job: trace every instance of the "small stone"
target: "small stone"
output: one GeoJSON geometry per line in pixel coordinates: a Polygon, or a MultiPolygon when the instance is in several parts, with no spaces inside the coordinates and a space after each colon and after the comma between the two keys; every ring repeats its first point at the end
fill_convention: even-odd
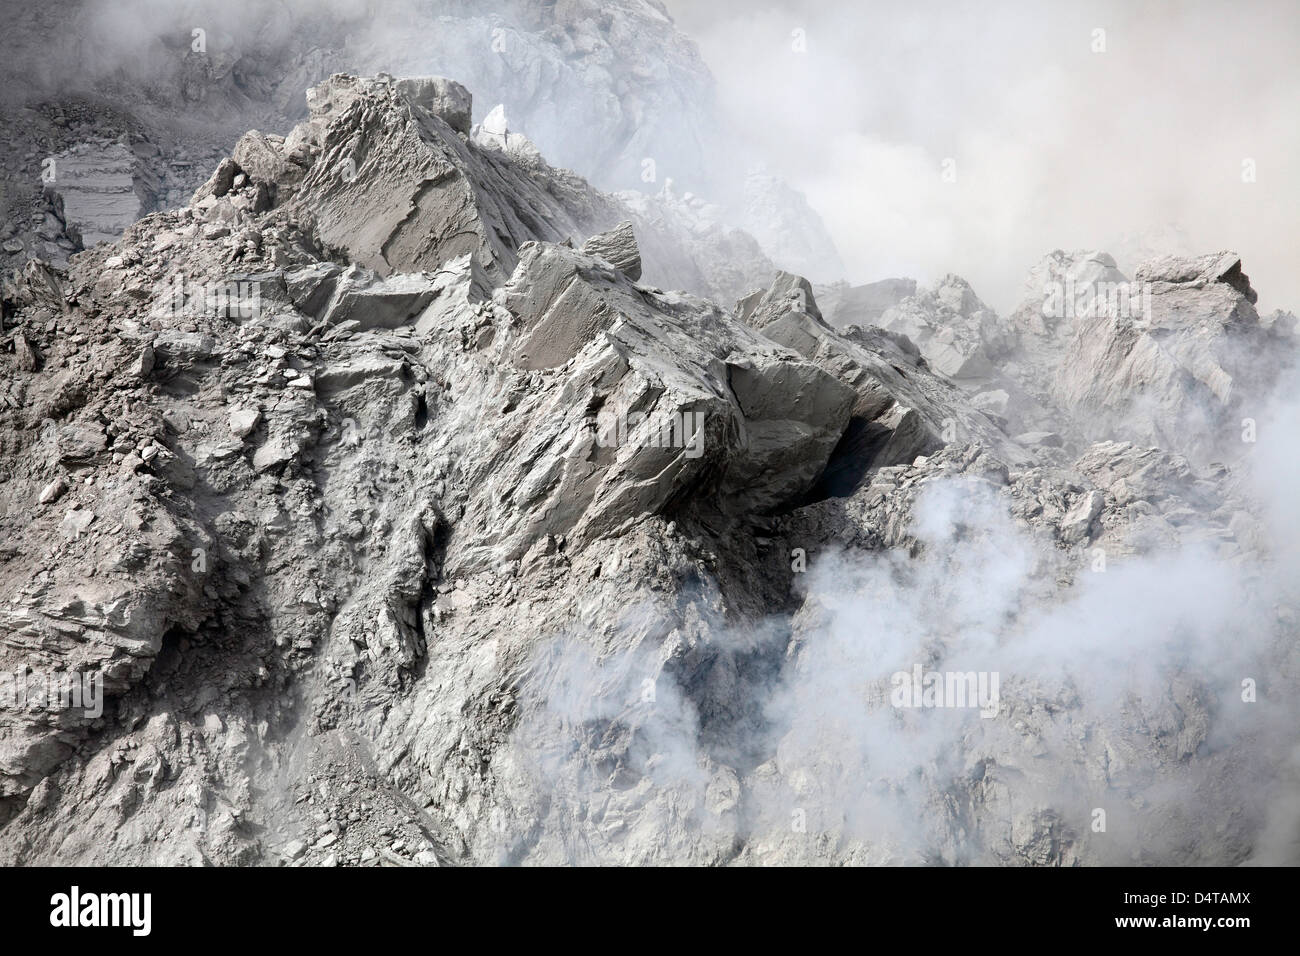
{"type": "Polygon", "coordinates": [[[260,410],[253,408],[245,408],[241,407],[231,411],[229,418],[229,429],[233,435],[241,439],[246,437],[255,430],[261,418],[260,410]]]}
{"type": "Polygon", "coordinates": [[[67,512],[61,526],[66,538],[74,541],[86,532],[95,519],[95,514],[89,510],[81,509],[74,509],[67,512]]]}
{"type": "Polygon", "coordinates": [[[153,370],[155,363],[155,353],[152,347],[146,345],[134,361],[128,372],[137,378],[143,378],[148,376],[153,370]]]}
{"type": "Polygon", "coordinates": [[[41,492],[39,498],[40,504],[47,504],[55,501],[65,493],[67,489],[66,481],[62,477],[58,477],[45,486],[41,492]]]}
{"type": "Polygon", "coordinates": [[[19,331],[15,333],[13,340],[18,369],[22,371],[31,372],[37,371],[41,364],[41,355],[39,350],[26,336],[23,332],[19,331]]]}

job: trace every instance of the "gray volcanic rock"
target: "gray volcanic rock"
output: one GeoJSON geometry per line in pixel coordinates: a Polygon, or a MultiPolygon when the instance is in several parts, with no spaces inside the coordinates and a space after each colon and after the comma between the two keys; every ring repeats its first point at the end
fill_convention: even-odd
{"type": "Polygon", "coordinates": [[[955,277],[898,304],[894,318],[917,331],[827,323],[807,278],[769,269],[732,310],[636,280],[635,263],[711,262],[707,286],[734,285],[756,267],[743,242],[685,193],[632,203],[555,169],[505,125],[468,125],[468,104],[451,81],[338,78],[316,94],[310,119],[285,138],[251,132],[182,209],[146,215],[114,243],[74,255],[67,271],[32,263],[0,284],[6,335],[0,379],[0,676],[20,670],[37,691],[71,678],[100,682],[87,707],[55,695],[0,709],[0,863],[274,865],[937,863],[1235,863],[1289,853],[1271,838],[1287,794],[1256,789],[1258,779],[1287,780],[1295,688],[1297,601],[1284,538],[1238,464],[1205,466],[1180,446],[1083,438],[1138,394],[1155,402],[1150,428],[1196,444],[1164,420],[1208,390],[1234,413],[1245,372],[1226,342],[1273,343],[1288,323],[1259,326],[1233,263],[1165,264],[1154,270],[1151,329],[1096,312],[1040,327],[996,321],[955,277]],[[911,669],[1003,676],[999,697],[930,707],[890,699],[911,669]],[[928,360],[950,351],[1000,364],[986,378],[1029,383],[1017,389],[947,376],[928,360]],[[1055,428],[1003,427],[1032,384],[1055,428]],[[1112,383],[1104,397],[1045,355],[1058,332],[1078,367],[1112,383]],[[1242,673],[1270,675],[1266,718],[1239,706],[1242,673]],[[1091,828],[1098,808],[1111,812],[1111,838],[1091,828]]]}
{"type": "Polygon", "coordinates": [[[755,294],[738,303],[738,316],[777,342],[790,347],[833,374],[857,393],[850,425],[827,472],[827,489],[840,496],[851,492],[871,469],[908,462],[951,443],[977,441],[996,451],[1004,462],[1021,462],[1027,458],[988,416],[969,407],[961,391],[928,368],[908,338],[879,329],[851,327],[838,333],[823,320],[810,283],[804,278],[780,272],[766,292],[755,294]]]}
{"type": "MultiPolygon", "coordinates": [[[[1241,455],[1243,420],[1252,418],[1284,370],[1294,363],[1297,342],[1291,322],[1261,320],[1253,307],[1255,295],[1235,253],[1163,258],[1140,268],[1133,281],[1119,271],[1110,255],[1098,252],[1067,253],[1057,250],[1038,263],[1028,275],[1025,301],[1006,319],[986,307],[964,280],[951,275],[931,289],[905,297],[876,316],[873,322],[914,342],[929,368],[951,378],[971,395],[971,404],[995,417],[1008,434],[1055,433],[1065,447],[1076,452],[1093,441],[1124,440],[1161,445],[1203,462],[1241,455]]],[[[853,318],[857,307],[870,322],[873,309],[854,305],[854,290],[829,288],[837,326],[853,318]]]]}
{"type": "Polygon", "coordinates": [[[346,250],[350,258],[385,275],[394,271],[433,270],[468,252],[488,274],[501,279],[514,268],[516,248],[533,239],[557,240],[590,230],[602,211],[585,183],[571,187],[567,203],[559,202],[522,169],[490,150],[481,150],[459,138],[442,117],[428,111],[410,90],[385,83],[340,76],[315,89],[309,100],[313,115],[307,128],[293,137],[319,150],[294,199],[295,209],[313,213],[321,240],[346,250]]]}
{"type": "Polygon", "coordinates": [[[997,354],[1001,336],[998,317],[980,301],[969,284],[958,276],[948,275],[933,288],[911,295],[885,310],[877,322],[881,327],[907,336],[914,341],[933,369],[952,378],[986,381],[994,372],[989,353],[990,348],[997,354]]]}
{"type": "Polygon", "coordinates": [[[441,77],[405,77],[397,81],[397,89],[413,105],[441,118],[456,132],[468,135],[471,131],[472,109],[472,98],[468,90],[458,82],[441,77]]]}
{"type": "Polygon", "coordinates": [[[582,246],[582,252],[604,259],[612,264],[634,282],[641,277],[641,260],[631,221],[624,220],[612,230],[589,238],[582,246]]]}
{"type": "Polygon", "coordinates": [[[1264,325],[1252,305],[1256,297],[1235,253],[1222,253],[1194,258],[1167,257],[1140,268],[1130,283],[1105,255],[1065,257],[1057,253],[1052,265],[1039,274],[1064,276],[1068,284],[1048,282],[1052,294],[1029,301],[1010,318],[1019,335],[1019,382],[1072,424],[1074,434],[1084,440],[1125,439],[1158,444],[1203,461],[1240,454],[1242,419],[1257,410],[1283,369],[1294,360],[1295,342],[1286,329],[1264,325]]]}
{"type": "Polygon", "coordinates": [[[100,148],[82,145],[49,158],[46,192],[53,197],[56,211],[62,220],[69,236],[82,248],[113,240],[145,211],[147,194],[140,179],[137,158],[128,147],[119,143],[100,148]]]}
{"type": "Polygon", "coordinates": [[[1176,286],[1204,288],[1214,283],[1224,283],[1236,290],[1253,305],[1257,300],[1257,295],[1249,283],[1249,278],[1242,273],[1240,257],[1235,253],[1226,251],[1196,257],[1162,256],[1144,263],[1137,268],[1134,279],[1138,282],[1150,282],[1156,285],[1156,291],[1167,292],[1176,286]]]}
{"type": "Polygon", "coordinates": [[[744,180],[743,213],[739,219],[739,225],[755,237],[768,255],[783,268],[806,276],[815,281],[830,281],[845,275],[844,265],[821,219],[808,204],[805,196],[780,179],[761,170],[751,170],[744,180]]]}
{"type": "MultiPolygon", "coordinates": [[[[282,813],[276,827],[296,826],[297,812],[254,798],[249,774],[294,762],[286,737],[291,716],[302,705],[314,727],[339,725],[337,697],[308,703],[334,676],[365,664],[369,675],[356,702],[408,684],[413,668],[462,646],[447,628],[455,625],[466,599],[454,583],[590,559],[610,568],[606,543],[703,514],[711,521],[744,522],[752,514],[787,506],[814,485],[848,422],[852,391],[832,376],[696,298],[643,289],[603,261],[557,244],[526,241],[517,250],[485,243],[439,263],[437,274],[344,268],[320,257],[331,197],[317,156],[299,181],[275,138],[252,136],[180,214],[157,214],[129,228],[122,243],[82,260],[65,281],[34,270],[15,279],[5,296],[20,311],[22,335],[52,359],[48,372],[24,367],[26,431],[5,492],[15,501],[43,499],[46,516],[10,538],[26,558],[4,567],[18,598],[3,621],[6,647],[47,649],[37,657],[18,651],[35,670],[103,673],[113,729],[70,713],[15,721],[5,712],[4,796],[12,813],[58,768],[26,810],[46,821],[58,816],[61,850],[26,831],[21,820],[6,828],[6,859],[65,854],[103,860],[108,844],[93,835],[111,825],[133,848],[114,859],[256,860],[270,849],[237,834],[236,817],[282,813]],[[129,780],[68,756],[99,751],[102,737],[128,735],[139,768],[129,780]],[[73,312],[74,338],[51,337],[41,323],[43,301],[66,302],[63,282],[95,311],[73,312]],[[205,283],[229,284],[234,274],[253,286],[248,314],[208,294],[189,293],[205,283]],[[176,814],[154,794],[192,786],[215,795],[176,814]],[[213,748],[213,763],[185,765],[177,739],[213,748]],[[519,256],[511,281],[492,294],[492,270],[519,256]],[[59,547],[61,572],[52,578],[40,571],[48,545],[59,547]],[[48,455],[38,453],[47,418],[56,425],[48,455]],[[313,676],[317,651],[329,645],[330,667],[313,676]],[[104,813],[82,814],[73,804],[106,801],[104,813]],[[144,726],[124,715],[143,706],[151,715],[144,726]],[[265,187],[277,186],[277,205],[264,209],[265,187]]],[[[400,93],[367,85],[343,112],[364,127],[368,111],[399,108],[411,124],[431,124],[400,93]]],[[[380,739],[424,710],[399,708],[377,726],[359,712],[345,721],[380,739]]],[[[500,159],[469,160],[527,184],[500,159]]],[[[421,843],[441,855],[447,848],[438,824],[421,843]]],[[[328,157],[335,119],[325,121],[323,146],[328,157]]]]}
{"type": "Polygon", "coordinates": [[[272,175],[272,185],[285,193],[291,211],[312,217],[321,241],[346,251],[350,258],[384,275],[393,271],[434,270],[467,253],[492,281],[499,282],[513,270],[520,245],[537,240],[556,242],[616,231],[629,221],[645,252],[647,278],[696,292],[725,293],[766,262],[751,239],[733,248],[693,237],[684,256],[681,251],[684,226],[623,205],[618,198],[597,191],[571,173],[551,167],[523,137],[474,128],[468,136],[429,108],[443,111],[462,128],[469,95],[453,82],[436,78],[397,82],[339,75],[313,90],[310,120],[291,133],[282,147],[291,154],[295,149],[309,168],[300,178],[288,158],[272,175]],[[705,275],[695,264],[708,260],[718,272],[705,275]],[[443,91],[434,98],[427,89],[443,91]]]}
{"type": "Polygon", "coordinates": [[[673,286],[720,301],[734,300],[767,281],[776,268],[755,239],[745,231],[728,226],[722,208],[688,192],[679,194],[670,179],[657,194],[623,191],[616,196],[631,212],[643,260],[644,277],[649,281],[673,286]]]}
{"type": "MultiPolygon", "coordinates": [[[[248,10],[205,51],[176,43],[197,13],[160,10],[131,35],[129,67],[114,30],[105,30],[106,8],[73,0],[55,0],[41,11],[24,11],[13,28],[26,45],[51,48],[42,62],[17,68],[14,95],[49,95],[39,109],[0,110],[0,125],[28,164],[20,171],[0,166],[0,206],[11,216],[2,251],[20,261],[34,255],[62,265],[77,246],[51,203],[30,187],[39,177],[38,158],[65,148],[96,151],[128,144],[143,212],[182,205],[221,157],[239,150],[249,175],[267,184],[267,201],[276,201],[281,177],[292,187],[310,158],[303,137],[276,138],[303,118],[303,95],[339,74],[393,69],[418,75],[436,67],[465,83],[421,75],[399,80],[380,74],[407,101],[483,146],[493,145],[520,163],[540,162],[544,189],[566,194],[573,169],[599,187],[639,191],[625,208],[592,218],[567,210],[581,228],[569,230],[574,242],[632,217],[641,241],[648,281],[726,301],[742,294],[774,269],[757,240],[736,225],[750,224],[784,245],[780,256],[800,255],[805,243],[783,240],[796,225],[826,269],[836,256],[816,215],[790,187],[766,176],[762,202],[746,204],[740,171],[751,165],[732,138],[722,136],[712,105],[712,80],[695,47],[658,3],[516,0],[497,4],[491,14],[448,0],[411,6],[405,2],[314,11],[306,23],[292,22],[286,8],[248,10]],[[695,212],[669,208],[659,194],[672,178],[716,199],[713,227],[705,232],[695,212]],[[108,48],[90,62],[62,42],[80,31],[100,37],[108,48]],[[494,132],[472,126],[470,91],[495,108],[482,119],[494,132]],[[524,131],[537,141],[556,168],[550,169],[524,131]],[[77,98],[94,91],[92,108],[77,98]],[[245,138],[249,126],[265,131],[245,138]]],[[[533,209],[536,197],[519,193],[525,225],[554,219],[555,209],[533,209]]],[[[111,239],[135,216],[105,218],[111,239]]],[[[331,94],[336,107],[350,101],[352,94],[338,88],[331,94]]],[[[513,226],[507,245],[522,241],[513,226]]],[[[361,264],[384,271],[372,257],[361,264]]]]}

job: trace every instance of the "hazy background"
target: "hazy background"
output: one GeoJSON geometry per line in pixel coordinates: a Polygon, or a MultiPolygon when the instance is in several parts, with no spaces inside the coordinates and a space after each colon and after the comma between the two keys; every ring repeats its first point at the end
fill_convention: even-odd
{"type": "MultiPolygon", "coordinates": [[[[552,161],[572,166],[607,189],[630,185],[612,175],[619,151],[633,170],[648,155],[682,186],[721,203],[749,165],[760,163],[804,192],[831,232],[852,282],[904,275],[929,283],[956,271],[1001,313],[1016,307],[1028,268],[1054,248],[1110,251],[1127,273],[1149,253],[1236,250],[1260,295],[1259,310],[1300,309],[1300,62],[1300,3],[1290,0],[1099,0],[1051,4],[1021,0],[664,0],[678,27],[701,47],[703,66],[648,0],[559,0],[193,0],[0,0],[7,28],[0,36],[0,93],[77,88],[104,93],[127,77],[140,83],[125,100],[143,111],[155,97],[173,113],[179,66],[189,50],[191,25],[206,25],[210,54],[201,65],[218,73],[239,57],[252,92],[290,77],[280,90],[228,101],[238,130],[269,123],[256,114],[265,104],[301,110],[301,90],[335,68],[446,73],[474,89],[477,115],[501,101],[552,161]],[[615,6],[632,12],[635,34],[605,37],[584,57],[554,50],[557,25],[599,20],[615,6]],[[491,29],[511,22],[505,54],[492,49],[491,29]],[[1254,161],[1256,182],[1242,182],[1245,160],[1254,161]],[[702,155],[707,176],[685,172],[702,155]],[[1093,52],[1096,30],[1104,30],[1104,52],[1093,52]],[[704,66],[717,78],[710,91],[704,66]]],[[[183,117],[216,117],[215,93],[201,104],[184,104],[183,117]]]]}
{"type": "Polygon", "coordinates": [[[1101,248],[1113,253],[1127,272],[1144,250],[1182,244],[1189,253],[1236,249],[1260,295],[1260,310],[1300,307],[1300,248],[1295,237],[1300,208],[1300,5],[1288,0],[1224,2],[963,2],[666,0],[681,28],[698,42],[718,84],[718,102],[735,135],[749,139],[772,168],[803,190],[826,222],[855,282],[905,274],[929,282],[952,270],[966,277],[985,301],[1004,312],[1014,307],[1028,266],[1054,248],[1101,248]],[[1092,53],[1093,29],[1105,29],[1105,53],[1092,53]],[[1257,182],[1242,183],[1242,162],[1256,163],[1257,182]],[[956,182],[940,176],[946,158],[955,160],[956,182]],[[794,51],[794,30],[804,30],[806,53],[794,51]]]}

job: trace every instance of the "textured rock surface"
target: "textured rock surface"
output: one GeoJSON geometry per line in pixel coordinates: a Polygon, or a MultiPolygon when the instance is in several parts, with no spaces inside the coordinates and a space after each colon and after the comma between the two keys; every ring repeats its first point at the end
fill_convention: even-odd
{"type": "Polygon", "coordinates": [[[770,269],[733,308],[637,280],[634,263],[711,262],[716,288],[741,282],[754,259],[708,255],[736,238],[684,193],[631,202],[554,169],[504,125],[473,122],[451,82],[335,79],[314,96],[310,118],[286,137],[250,132],[180,210],[154,213],[60,270],[32,263],[0,287],[6,334],[0,377],[0,673],[87,674],[103,680],[102,708],[0,707],[0,862],[429,865],[460,863],[1001,863],[1230,863],[1297,858],[1285,797],[1292,788],[1297,596],[1286,523],[1272,523],[1243,461],[1206,465],[1180,407],[1206,392],[1234,413],[1243,377],[1267,394],[1267,368],[1249,378],[1226,343],[1281,348],[1286,321],[1259,326],[1238,264],[1220,258],[1153,265],[1152,323],[998,320],[957,277],[896,303],[888,326],[828,323],[807,278],[770,269]],[[1003,674],[996,713],[891,706],[890,675],[913,667],[1003,674]],[[1239,705],[1242,675],[1269,674],[1267,701],[1239,705]],[[1110,837],[1091,829],[1097,807],[1110,813],[1110,837]],[[1158,359],[1134,371],[1146,336],[1158,359]],[[1052,426],[1009,430],[1013,414],[1052,426]]]}
{"type": "MultiPolygon", "coordinates": [[[[490,9],[460,0],[382,0],[362,6],[333,4],[304,16],[287,7],[253,6],[212,36],[210,49],[177,42],[197,21],[224,22],[233,19],[216,0],[202,0],[196,7],[155,9],[124,34],[112,19],[121,12],[87,0],[52,0],[13,12],[0,72],[0,124],[16,160],[0,166],[0,252],[13,266],[34,255],[61,264],[79,245],[39,186],[44,160],[67,149],[129,155],[144,212],[181,206],[223,155],[231,155],[248,129],[287,131],[304,116],[303,95],[336,74],[388,71],[409,75],[396,83],[403,98],[444,119],[455,133],[471,134],[470,93],[481,103],[479,143],[575,171],[601,189],[635,190],[649,220],[638,223],[651,281],[728,301],[767,277],[772,265],[749,228],[773,242],[783,266],[835,277],[839,260],[823,224],[799,194],[772,176],[745,177],[752,160],[722,128],[713,104],[713,81],[693,41],[679,31],[661,3],[642,0],[504,0],[490,9]],[[704,234],[698,218],[655,197],[673,180],[713,200],[710,235],[704,234]],[[79,36],[95,36],[97,57],[87,57],[77,46],[79,36]],[[656,241],[654,224],[676,230],[669,240],[656,241]],[[421,75],[432,72],[455,76],[461,84],[421,75]]],[[[239,144],[254,174],[279,179],[265,164],[294,160],[300,141],[276,156],[259,133],[239,144]]],[[[113,239],[128,221],[125,204],[100,223],[113,239]]],[[[119,181],[125,167],[114,157],[113,172],[119,181]]],[[[518,194],[525,207],[536,198],[518,194]]],[[[341,105],[350,95],[336,90],[341,105]]]]}
{"type": "Polygon", "coordinates": [[[833,326],[840,327],[852,324],[865,325],[878,325],[881,318],[887,310],[916,293],[917,285],[916,280],[904,278],[892,278],[856,286],[840,283],[820,287],[818,294],[826,309],[826,318],[833,326]]]}
{"type": "Polygon", "coordinates": [[[642,270],[639,249],[636,242],[633,226],[630,221],[625,220],[617,225],[613,230],[589,238],[582,246],[583,252],[606,260],[633,281],[640,279],[642,270]]]}
{"type": "MultiPolygon", "coordinates": [[[[568,172],[550,166],[526,138],[508,132],[503,113],[464,134],[469,94],[456,83],[438,78],[389,82],[339,75],[310,91],[311,118],[284,141],[285,158],[266,175],[252,175],[301,216],[311,216],[322,242],[346,251],[351,260],[380,272],[435,270],[452,260],[468,254],[490,280],[499,283],[515,267],[515,250],[528,240],[569,241],[612,233],[600,240],[646,246],[646,280],[716,296],[733,295],[765,260],[753,241],[729,245],[692,235],[682,223],[655,215],[653,204],[631,208],[568,172]],[[628,223],[637,238],[619,240],[621,223],[628,223]],[[306,171],[289,160],[296,148],[306,171]],[[427,89],[443,91],[432,98],[427,89]]],[[[607,249],[631,269],[630,251],[607,249]]]]}
{"type": "Polygon", "coordinates": [[[1024,301],[1009,317],[1000,317],[982,303],[966,281],[951,274],[931,289],[908,295],[876,315],[876,302],[896,288],[894,279],[868,287],[826,289],[837,326],[873,322],[913,340],[929,367],[953,379],[972,395],[973,405],[997,417],[1010,434],[1057,432],[1067,447],[1077,452],[1094,440],[1121,438],[1170,448],[1205,463],[1239,453],[1244,420],[1260,414],[1282,370],[1292,362],[1296,344],[1294,325],[1285,319],[1264,321],[1253,308],[1256,296],[1235,252],[1192,257],[1164,256],[1138,268],[1134,279],[1123,275],[1107,253],[1056,251],[1036,264],[1026,280],[1024,301]]]}
{"type": "Polygon", "coordinates": [[[56,212],[64,223],[68,236],[82,248],[117,238],[125,228],[139,218],[145,207],[143,185],[137,183],[137,159],[125,145],[114,144],[100,149],[82,145],[48,158],[46,189],[53,199],[56,212]]]}

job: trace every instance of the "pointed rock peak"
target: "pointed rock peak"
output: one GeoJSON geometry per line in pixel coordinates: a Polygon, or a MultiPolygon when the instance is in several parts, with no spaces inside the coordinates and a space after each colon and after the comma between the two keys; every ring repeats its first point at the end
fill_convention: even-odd
{"type": "Polygon", "coordinates": [[[950,311],[965,316],[981,310],[987,310],[987,306],[982,302],[968,281],[956,274],[948,273],[931,291],[938,303],[950,311]]]}
{"type": "Polygon", "coordinates": [[[1257,294],[1250,285],[1248,276],[1243,273],[1241,257],[1236,253],[1229,250],[1216,253],[1188,257],[1167,255],[1148,261],[1137,268],[1135,278],[1140,282],[1165,283],[1172,285],[1186,285],[1198,288],[1217,282],[1222,282],[1237,290],[1253,304],[1257,301],[1257,294]]]}
{"type": "Polygon", "coordinates": [[[541,153],[526,135],[517,131],[511,131],[504,104],[497,104],[471,132],[472,141],[481,147],[513,154],[517,156],[525,155],[531,159],[541,160],[541,153]]]}
{"type": "Polygon", "coordinates": [[[808,315],[820,323],[825,322],[814,295],[811,283],[804,277],[784,271],[778,271],[768,289],[754,292],[739,301],[736,308],[738,318],[756,329],[762,330],[784,316],[791,313],[808,315]]]}
{"type": "Polygon", "coordinates": [[[605,260],[633,281],[639,280],[642,272],[641,258],[631,220],[623,220],[611,230],[589,237],[580,248],[582,252],[605,260]]]}

